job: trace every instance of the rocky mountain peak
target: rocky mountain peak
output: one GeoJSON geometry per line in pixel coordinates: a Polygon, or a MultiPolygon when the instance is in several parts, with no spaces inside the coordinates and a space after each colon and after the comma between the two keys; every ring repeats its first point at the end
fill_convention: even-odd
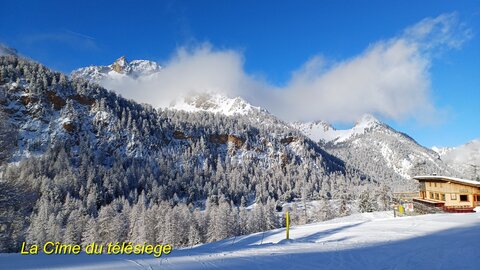
{"type": "Polygon", "coordinates": [[[191,112],[202,111],[214,113],[220,113],[229,116],[237,114],[240,115],[245,115],[254,112],[268,112],[261,108],[253,106],[246,101],[239,97],[231,98],[225,96],[221,94],[209,92],[205,92],[203,93],[193,93],[177,100],[172,103],[170,107],[171,109],[187,111],[191,112]]]}
{"type": "Polygon", "coordinates": [[[369,128],[383,124],[379,120],[372,115],[370,114],[365,114],[361,116],[359,120],[356,121],[355,126],[355,127],[364,128],[369,128]]]}
{"type": "Polygon", "coordinates": [[[136,60],[128,61],[125,56],[121,56],[121,57],[115,60],[111,65],[105,66],[89,66],[75,70],[70,74],[74,78],[81,78],[96,82],[101,84],[103,80],[108,79],[114,80],[125,77],[129,77],[135,79],[148,77],[160,71],[162,67],[157,63],[152,61],[146,60],[136,60]]]}
{"type": "Polygon", "coordinates": [[[368,132],[381,127],[385,127],[385,125],[373,116],[369,114],[365,114],[357,120],[354,126],[350,129],[338,130],[329,123],[321,120],[313,122],[301,123],[298,122],[293,124],[293,126],[315,141],[322,141],[325,143],[329,143],[329,142],[334,144],[346,141],[352,139],[357,136],[368,132]]]}
{"type": "Polygon", "coordinates": [[[111,66],[112,70],[113,70],[119,73],[125,73],[126,69],[129,65],[129,64],[125,56],[122,56],[116,60],[115,61],[111,66]]]}
{"type": "Polygon", "coordinates": [[[313,124],[323,127],[324,132],[325,131],[332,130],[336,130],[331,124],[325,121],[321,120],[317,121],[316,120],[313,124]]]}

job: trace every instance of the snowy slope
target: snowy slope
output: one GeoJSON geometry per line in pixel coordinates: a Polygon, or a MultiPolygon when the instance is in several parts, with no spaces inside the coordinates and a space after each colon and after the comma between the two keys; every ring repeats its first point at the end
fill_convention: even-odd
{"type": "Polygon", "coordinates": [[[441,159],[445,161],[449,166],[461,172],[463,176],[472,179],[476,178],[480,176],[480,139],[476,139],[469,142],[463,145],[456,147],[445,148],[437,147],[432,147],[433,150],[440,154],[441,159]]]}
{"type": "Polygon", "coordinates": [[[198,246],[181,250],[175,250],[168,256],[164,256],[159,259],[149,256],[90,256],[84,255],[48,256],[44,255],[24,256],[17,254],[0,254],[0,265],[8,269],[182,269],[356,269],[477,269],[480,262],[478,251],[480,247],[480,214],[443,214],[396,218],[391,217],[391,213],[381,212],[355,215],[320,223],[300,226],[292,228],[290,233],[292,240],[284,241],[285,229],[269,231],[198,246]]]}

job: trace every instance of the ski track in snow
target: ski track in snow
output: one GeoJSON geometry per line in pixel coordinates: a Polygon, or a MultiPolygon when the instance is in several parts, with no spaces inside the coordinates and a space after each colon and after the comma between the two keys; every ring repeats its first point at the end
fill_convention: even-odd
{"type": "Polygon", "coordinates": [[[378,213],[359,214],[324,222],[293,227],[290,234],[295,239],[284,241],[285,229],[280,229],[238,237],[217,242],[194,247],[175,250],[169,255],[156,258],[151,255],[58,255],[36,255],[0,254],[0,269],[293,269],[462,269],[477,269],[480,262],[480,213],[472,214],[441,214],[410,217],[393,218],[389,212],[376,212],[378,213]]]}

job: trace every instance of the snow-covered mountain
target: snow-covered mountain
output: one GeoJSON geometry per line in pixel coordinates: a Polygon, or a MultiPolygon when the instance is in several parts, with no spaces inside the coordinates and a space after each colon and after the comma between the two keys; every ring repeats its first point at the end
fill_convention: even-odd
{"type": "Polygon", "coordinates": [[[476,179],[480,177],[480,139],[475,139],[463,145],[456,147],[433,147],[431,148],[440,155],[441,159],[445,161],[449,166],[456,170],[461,172],[465,178],[476,179]]]}
{"type": "Polygon", "coordinates": [[[364,134],[369,131],[373,129],[382,125],[376,118],[371,115],[366,114],[357,122],[353,128],[344,130],[337,130],[331,125],[327,122],[323,121],[319,121],[303,123],[299,122],[293,123],[293,126],[298,129],[303,133],[308,136],[313,140],[317,142],[336,144],[339,143],[344,142],[357,136],[364,134]]]}
{"type": "MultiPolygon", "coordinates": [[[[41,243],[51,239],[80,242],[85,235],[94,235],[99,228],[102,241],[154,241],[164,229],[134,222],[141,213],[153,218],[150,224],[166,224],[168,220],[175,224],[190,224],[179,233],[167,235],[174,245],[179,247],[277,227],[276,223],[247,227],[248,231],[220,230],[240,221],[239,205],[253,202],[274,214],[277,203],[294,201],[300,198],[339,201],[344,205],[355,203],[361,191],[367,191],[383,199],[374,206],[384,210],[390,203],[389,186],[407,190],[412,182],[404,175],[436,172],[446,174],[434,151],[421,147],[411,138],[394,130],[370,116],[363,117],[350,131],[338,131],[326,124],[309,127],[323,127],[309,133],[315,141],[300,133],[301,128],[306,134],[310,129],[299,124],[293,127],[260,108],[251,105],[239,97],[231,99],[215,94],[193,95],[167,109],[157,109],[128,100],[100,86],[88,72],[85,79],[72,79],[36,63],[14,56],[0,56],[0,189],[8,191],[4,200],[10,204],[6,221],[16,227],[3,226],[11,230],[0,238],[0,250],[17,251],[18,243],[24,239],[41,243]],[[203,225],[193,222],[194,209],[187,206],[205,207],[206,202],[213,202],[212,207],[218,207],[214,216],[221,217],[219,211],[231,213],[229,220],[221,218],[204,219],[203,225]],[[204,232],[213,227],[220,229],[212,236],[204,232]],[[186,215],[175,215],[181,207],[186,215]],[[176,209],[162,213],[166,206],[176,209]],[[16,198],[33,198],[20,201],[16,198]]],[[[134,66],[122,58],[110,66],[106,76],[134,76],[134,66]]],[[[247,224],[258,224],[254,221],[264,210],[253,211],[247,219],[247,224]]],[[[346,215],[346,207],[339,207],[335,215],[346,215]]]]}
{"type": "MultiPolygon", "coordinates": [[[[411,182],[407,180],[415,175],[437,173],[451,175],[459,175],[456,171],[447,167],[436,152],[420,145],[414,140],[406,134],[399,132],[370,115],[364,115],[351,129],[341,130],[337,130],[329,124],[323,121],[308,123],[294,123],[293,126],[318,143],[329,152],[352,164],[366,173],[373,176],[377,179],[385,179],[388,181],[398,181],[399,184],[411,182]]],[[[400,189],[405,187],[399,186],[400,189]]]]}
{"type": "MultiPolygon", "coordinates": [[[[172,103],[168,110],[183,111],[190,113],[206,112],[228,116],[244,116],[257,122],[288,130],[292,128],[301,132],[317,143],[323,148],[377,179],[385,179],[388,183],[405,182],[412,184],[411,177],[417,174],[432,173],[452,174],[458,176],[453,169],[449,171],[447,167],[439,158],[437,153],[420,145],[407,135],[393,129],[370,115],[365,115],[357,122],[353,128],[345,130],[337,130],[329,124],[323,121],[304,123],[296,123],[288,125],[264,109],[253,106],[240,97],[230,98],[217,93],[203,92],[205,93],[195,93],[188,96],[180,97],[172,103]]],[[[73,72],[73,77],[80,77],[102,83],[102,78],[119,79],[132,72],[131,64],[122,57],[113,64],[107,67],[89,67],[73,72]]],[[[163,72],[158,68],[149,69],[145,74],[152,74],[151,72],[163,72]]]]}
{"type": "MultiPolygon", "coordinates": [[[[243,233],[263,230],[276,227],[274,223],[264,227],[252,227],[248,230],[222,232],[212,238],[205,233],[208,228],[229,226],[239,219],[238,205],[255,202],[260,208],[270,201],[272,212],[276,211],[276,202],[288,202],[303,197],[309,200],[320,198],[331,200],[354,201],[358,190],[369,190],[373,193],[388,196],[388,190],[380,186],[367,175],[327,152],[316,143],[274,116],[239,99],[230,100],[219,96],[208,96],[209,102],[192,101],[190,105],[208,109],[203,111],[188,111],[172,109],[157,109],[125,99],[95,83],[81,79],[72,79],[37,63],[13,56],[0,56],[0,190],[7,190],[2,200],[10,204],[5,217],[0,226],[11,230],[6,234],[0,234],[0,251],[18,251],[18,243],[24,239],[41,243],[51,239],[79,242],[86,233],[94,235],[97,225],[113,233],[97,241],[156,241],[158,232],[152,231],[138,236],[132,232],[148,227],[129,221],[138,220],[129,210],[150,206],[156,211],[171,205],[189,211],[188,204],[204,208],[207,201],[218,202],[234,208],[231,221],[220,218],[213,219],[201,227],[193,228],[194,222],[189,218],[187,223],[171,211],[175,224],[190,224],[188,229],[172,236],[172,244],[179,247],[195,242],[212,241],[243,233]],[[209,111],[223,102],[229,103],[229,115],[209,111]],[[64,217],[48,224],[51,216],[64,217]],[[196,230],[196,239],[189,235],[189,229],[196,230]],[[5,222],[16,227],[4,226],[5,222]],[[210,106],[216,100],[216,106],[210,106]]],[[[165,213],[155,213],[147,216],[165,217],[165,213]]],[[[151,224],[167,224],[159,219],[151,224]]],[[[379,209],[385,209],[387,203],[379,204],[379,209]]],[[[345,215],[343,209],[334,215],[345,215]]],[[[147,226],[153,230],[158,226],[147,226]]]]}
{"type": "MultiPolygon", "coordinates": [[[[252,105],[241,97],[228,97],[223,94],[206,90],[203,92],[192,92],[187,95],[178,96],[172,101],[168,107],[162,108],[163,109],[193,113],[203,112],[223,115],[228,116],[249,116],[251,120],[269,125],[276,125],[286,129],[292,129],[289,125],[268,112],[266,109],[252,105]]],[[[70,74],[73,79],[82,78],[96,83],[108,89],[116,90],[119,84],[123,84],[125,78],[130,83],[150,81],[157,74],[162,72],[162,68],[155,62],[144,60],[136,60],[129,62],[122,56],[109,66],[93,66],[77,69],[70,74]],[[139,79],[137,80],[128,80],[130,79],[139,79]]]]}
{"type": "Polygon", "coordinates": [[[433,151],[437,152],[440,156],[441,157],[445,155],[451,151],[455,149],[455,147],[441,147],[433,146],[432,149],[433,151]]]}
{"type": "Polygon", "coordinates": [[[172,102],[170,109],[179,110],[190,112],[197,112],[201,111],[215,113],[219,113],[227,116],[238,115],[244,115],[263,112],[264,113],[268,113],[265,109],[253,106],[243,99],[239,97],[233,98],[229,98],[223,95],[216,93],[197,93],[184,97],[172,102]]]}
{"type": "MultiPolygon", "coordinates": [[[[118,154],[126,158],[147,158],[164,154],[178,156],[185,145],[196,144],[202,139],[212,151],[211,158],[227,154],[226,150],[238,158],[254,158],[256,163],[261,159],[266,161],[265,166],[273,166],[276,162],[270,159],[275,157],[284,162],[292,158],[310,162],[308,151],[317,151],[324,163],[332,160],[328,170],[341,166],[339,161],[315,145],[312,141],[262,109],[251,105],[239,97],[231,99],[217,94],[204,94],[191,96],[171,108],[157,111],[149,106],[139,105],[132,101],[128,101],[94,84],[74,79],[70,80],[62,74],[55,73],[36,63],[13,57],[1,58],[0,68],[7,71],[0,86],[0,109],[5,110],[5,119],[0,119],[12,125],[18,141],[13,144],[15,149],[10,157],[10,161],[18,161],[34,156],[41,156],[57,143],[78,145],[80,137],[96,146],[96,154],[105,151],[109,156],[118,154]],[[33,75],[20,73],[14,80],[10,77],[16,69],[35,70],[33,75]],[[263,125],[268,117],[276,125],[263,125]],[[45,78],[45,84],[40,84],[36,76],[45,78]],[[251,116],[261,116],[262,122],[251,116]],[[198,115],[199,111],[207,114],[198,115]],[[296,150],[301,156],[296,157],[296,150]]],[[[116,64],[122,66],[127,74],[134,72],[132,64],[121,58],[110,66],[115,69],[116,64]]],[[[204,149],[197,154],[204,155],[208,150],[204,149]]],[[[311,166],[318,167],[312,162],[311,166]]]]}
{"type": "Polygon", "coordinates": [[[157,63],[152,61],[146,60],[138,60],[128,61],[124,55],[115,61],[111,64],[106,66],[91,66],[82,68],[75,70],[71,73],[71,78],[83,78],[100,84],[102,80],[109,79],[116,79],[125,77],[136,78],[145,77],[150,76],[160,71],[163,68],[157,63]]]}

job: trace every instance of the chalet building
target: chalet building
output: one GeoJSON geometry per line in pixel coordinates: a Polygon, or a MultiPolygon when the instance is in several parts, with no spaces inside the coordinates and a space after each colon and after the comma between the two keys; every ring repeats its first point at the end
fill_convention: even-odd
{"type": "Polygon", "coordinates": [[[480,182],[478,181],[456,178],[452,177],[431,175],[433,176],[416,176],[412,178],[420,182],[420,187],[419,198],[414,199],[414,201],[432,206],[439,207],[448,212],[473,212],[473,208],[480,206],[480,182]]]}

